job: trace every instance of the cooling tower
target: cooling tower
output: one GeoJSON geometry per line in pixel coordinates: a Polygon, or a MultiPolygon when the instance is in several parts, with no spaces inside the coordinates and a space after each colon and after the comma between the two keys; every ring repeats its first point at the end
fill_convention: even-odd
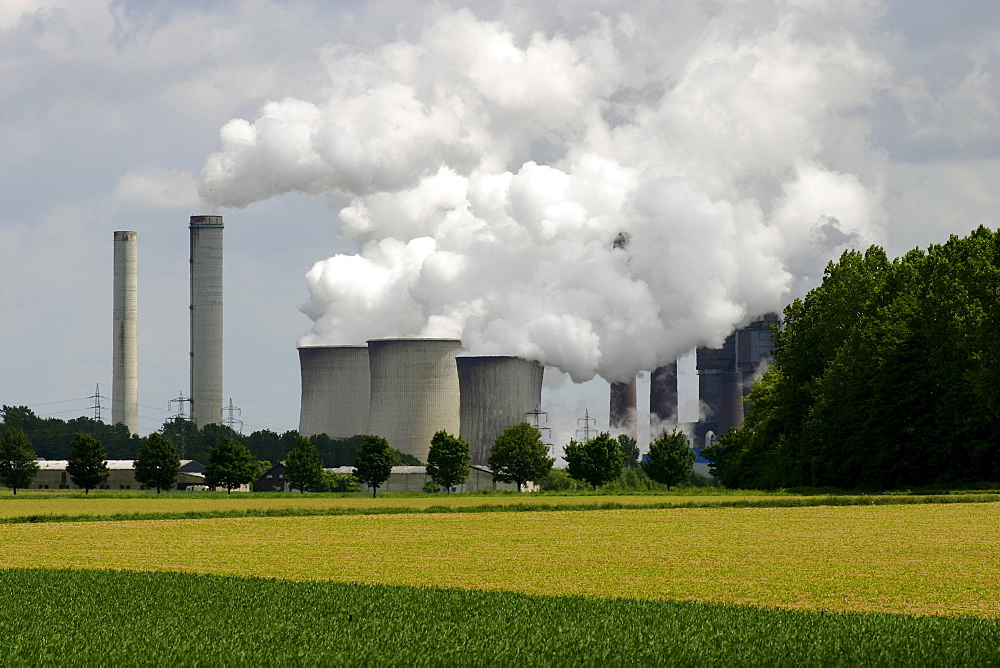
{"type": "Polygon", "coordinates": [[[318,346],[298,348],[302,382],[299,433],[306,436],[325,434],[333,438],[346,438],[367,432],[369,418],[370,378],[368,349],[364,346],[318,346]]]}
{"type": "Polygon", "coordinates": [[[677,424],[678,406],[677,362],[655,369],[651,374],[650,387],[650,407],[651,433],[659,433],[663,429],[677,424]]]}
{"type": "Polygon", "coordinates": [[[436,431],[443,429],[454,435],[460,432],[460,392],[455,358],[461,351],[461,342],[457,340],[435,339],[378,339],[368,341],[371,385],[368,433],[386,438],[392,447],[426,462],[431,439],[436,431]]]}
{"type": "Polygon", "coordinates": [[[112,424],[123,423],[133,435],[138,433],[138,376],[137,311],[137,233],[133,231],[114,231],[113,286],[113,372],[112,395],[112,424]]]}
{"type": "Polygon", "coordinates": [[[456,361],[461,395],[460,421],[461,425],[460,436],[470,444],[471,464],[486,466],[495,440],[503,430],[516,424],[527,421],[526,413],[539,407],[541,402],[541,391],[544,369],[540,363],[508,356],[484,356],[480,357],[458,357],[456,361]]]}
{"type": "Polygon", "coordinates": [[[609,416],[609,422],[611,430],[624,430],[635,438],[637,429],[637,388],[636,379],[632,378],[628,383],[615,382],[611,384],[610,393],[609,416]]]}
{"type": "Polygon", "coordinates": [[[223,330],[223,216],[190,216],[190,357],[191,407],[193,420],[198,427],[221,421],[223,399],[222,376],[223,330]]]}

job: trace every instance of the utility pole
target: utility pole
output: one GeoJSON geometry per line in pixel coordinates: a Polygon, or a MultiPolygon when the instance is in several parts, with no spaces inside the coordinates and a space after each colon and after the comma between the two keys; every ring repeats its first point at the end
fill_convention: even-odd
{"type": "Polygon", "coordinates": [[[186,411],[185,404],[190,405],[191,399],[184,396],[182,390],[178,397],[168,401],[168,412],[174,411],[174,406],[177,405],[177,412],[171,415],[171,419],[189,419],[186,411]]]}
{"type": "Polygon", "coordinates": [[[583,431],[583,437],[581,442],[588,442],[591,438],[591,430],[596,431],[596,419],[589,417],[589,410],[585,410],[585,416],[577,420],[578,427],[575,434],[579,435],[583,431]]]}
{"type": "Polygon", "coordinates": [[[540,410],[540,406],[536,406],[534,410],[526,412],[525,415],[528,419],[529,424],[532,424],[542,435],[543,444],[546,445],[552,455],[555,456],[555,446],[552,440],[552,432],[551,428],[547,426],[543,426],[542,421],[543,417],[545,425],[547,425],[547,413],[540,410]]]}
{"type": "Polygon", "coordinates": [[[99,422],[102,421],[101,412],[102,409],[101,400],[107,398],[100,395],[99,384],[95,384],[95,393],[87,398],[94,400],[93,411],[94,409],[94,420],[99,422]]]}

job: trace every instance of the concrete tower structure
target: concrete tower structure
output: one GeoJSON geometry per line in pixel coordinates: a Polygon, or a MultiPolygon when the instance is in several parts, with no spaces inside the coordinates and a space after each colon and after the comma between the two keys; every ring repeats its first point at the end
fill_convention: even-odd
{"type": "Polygon", "coordinates": [[[133,231],[114,231],[113,286],[113,372],[112,395],[112,424],[123,423],[133,435],[138,433],[138,358],[137,323],[137,233],[133,231]]]}
{"type": "Polygon", "coordinates": [[[368,348],[364,346],[314,346],[298,348],[301,372],[301,397],[299,433],[306,436],[325,434],[333,438],[348,438],[355,435],[366,433],[368,427],[370,394],[371,390],[368,348]]]}
{"type": "Polygon", "coordinates": [[[650,388],[650,410],[651,434],[654,438],[664,429],[671,431],[678,422],[678,392],[677,363],[675,362],[656,369],[651,373],[650,388]]]}
{"type": "Polygon", "coordinates": [[[221,421],[223,401],[223,216],[190,216],[190,386],[192,418],[198,427],[221,421]]]}
{"type": "Polygon", "coordinates": [[[637,432],[637,381],[634,377],[627,383],[615,382],[611,383],[609,409],[609,424],[611,429],[625,431],[635,439],[637,432]]]}
{"type": "Polygon", "coordinates": [[[486,466],[494,443],[503,430],[516,424],[527,421],[526,413],[539,407],[541,403],[541,392],[544,368],[540,363],[510,356],[483,356],[479,357],[458,357],[456,361],[460,390],[460,436],[470,444],[471,464],[486,466]]]}
{"type": "Polygon", "coordinates": [[[462,351],[460,341],[448,339],[377,339],[368,341],[371,384],[368,433],[386,438],[392,447],[426,462],[432,434],[443,429],[454,435],[460,432],[460,391],[455,357],[462,351]]]}

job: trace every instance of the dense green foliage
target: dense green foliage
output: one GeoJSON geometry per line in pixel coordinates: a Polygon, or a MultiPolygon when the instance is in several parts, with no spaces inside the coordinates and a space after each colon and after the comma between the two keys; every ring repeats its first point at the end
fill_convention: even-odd
{"type": "Polygon", "coordinates": [[[349,474],[340,474],[330,471],[323,470],[320,476],[320,482],[316,489],[317,492],[347,493],[352,492],[356,492],[360,490],[360,484],[357,478],[349,474]]]}
{"type": "Polygon", "coordinates": [[[89,494],[90,489],[97,487],[107,479],[110,473],[106,463],[107,455],[100,441],[89,434],[79,433],[74,437],[72,450],[67,465],[67,472],[74,484],[85,489],[85,493],[89,494]]]}
{"type": "Polygon", "coordinates": [[[1000,660],[1000,620],[795,612],[747,607],[619,599],[615,600],[496,592],[237,578],[187,574],[13,569],[0,571],[0,635],[5,638],[4,662],[13,665],[188,665],[205,662],[220,665],[454,665],[472,663],[494,665],[854,665],[996,665],[1000,660]],[[214,605],[193,607],[192,592],[214,605]]]}
{"type": "Polygon", "coordinates": [[[433,435],[428,456],[426,471],[434,483],[446,489],[450,492],[452,487],[463,482],[469,476],[470,449],[469,445],[465,440],[447,433],[441,429],[433,435]]]}
{"type": "Polygon", "coordinates": [[[385,438],[374,435],[364,435],[362,439],[361,447],[354,463],[354,477],[371,488],[373,497],[377,495],[377,489],[391,476],[391,469],[397,458],[385,438]]]}
{"type": "Polygon", "coordinates": [[[35,455],[27,435],[21,429],[8,429],[0,433],[0,484],[12,489],[16,496],[17,490],[29,487],[37,474],[39,467],[35,460],[35,455]]]}
{"type": "Polygon", "coordinates": [[[981,227],[965,238],[951,237],[949,241],[889,262],[883,250],[873,246],[864,253],[849,251],[827,267],[822,285],[786,307],[774,362],[752,390],[745,427],[702,454],[714,461],[717,473],[727,486],[770,488],[807,485],[883,489],[943,482],[1000,481],[1000,234],[981,227]]]}
{"type": "Polygon", "coordinates": [[[238,441],[223,436],[218,442],[208,453],[208,463],[204,472],[207,485],[225,487],[229,494],[234,487],[252,484],[262,474],[262,467],[250,451],[238,441]]]}
{"type": "Polygon", "coordinates": [[[22,406],[3,406],[0,410],[3,420],[0,432],[4,427],[22,430],[26,433],[38,457],[51,460],[69,460],[74,438],[79,433],[89,434],[101,442],[108,454],[109,459],[133,459],[139,447],[139,438],[131,433],[124,424],[109,425],[88,417],[80,417],[67,421],[56,418],[40,418],[29,408],[22,406]]]}
{"type": "Polygon", "coordinates": [[[595,488],[619,478],[624,468],[624,458],[619,441],[610,437],[605,431],[594,438],[582,443],[573,440],[565,447],[564,456],[567,463],[567,471],[572,478],[585,482],[595,488]]]}
{"type": "Polygon", "coordinates": [[[624,462],[625,468],[636,469],[639,467],[640,450],[638,446],[636,438],[627,434],[620,434],[617,438],[622,454],[624,462]]]}
{"type": "Polygon", "coordinates": [[[160,433],[153,433],[143,440],[134,464],[136,481],[148,487],[155,487],[158,495],[163,488],[169,490],[173,488],[180,468],[180,456],[174,444],[160,433]]]}
{"type": "Polygon", "coordinates": [[[651,444],[647,458],[642,464],[642,469],[650,479],[665,485],[669,491],[671,486],[676,485],[687,479],[691,476],[696,457],[683,433],[675,429],[672,433],[668,433],[664,430],[651,444]]]}
{"type": "Polygon", "coordinates": [[[286,469],[286,478],[291,489],[297,489],[303,493],[307,491],[317,491],[322,482],[323,464],[318,451],[309,438],[299,435],[295,448],[288,452],[285,459],[286,469]]]}
{"type": "MultiPolygon", "coordinates": [[[[75,433],[87,433],[101,441],[110,459],[136,459],[141,443],[140,437],[134,435],[122,424],[112,426],[87,417],[82,417],[67,421],[56,418],[40,418],[29,408],[22,406],[3,406],[0,432],[5,427],[23,430],[28,436],[38,457],[46,459],[68,459],[75,433]]],[[[296,444],[299,433],[292,430],[281,434],[268,430],[261,430],[245,436],[223,424],[210,424],[199,430],[190,420],[175,418],[164,423],[159,431],[177,446],[182,459],[192,459],[205,462],[210,448],[223,436],[241,441],[257,459],[274,462],[281,460],[296,444]]],[[[350,466],[360,446],[361,436],[345,439],[334,439],[321,434],[309,437],[319,452],[325,467],[350,466]]],[[[404,457],[403,464],[420,463],[411,457],[404,457]]]]}
{"type": "Polygon", "coordinates": [[[505,430],[497,437],[490,454],[488,465],[495,479],[505,482],[515,482],[519,492],[525,482],[544,478],[551,469],[555,459],[548,457],[548,449],[542,440],[540,431],[526,422],[522,422],[505,430]]]}

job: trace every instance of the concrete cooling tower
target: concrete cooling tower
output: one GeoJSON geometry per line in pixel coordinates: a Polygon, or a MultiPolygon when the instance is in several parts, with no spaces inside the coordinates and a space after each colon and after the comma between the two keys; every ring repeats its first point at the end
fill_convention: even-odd
{"type": "Polygon", "coordinates": [[[137,233],[133,231],[114,231],[113,284],[113,372],[112,395],[112,424],[124,424],[132,434],[138,434],[138,377],[137,294],[137,233]]]}
{"type": "Polygon", "coordinates": [[[301,399],[299,433],[306,436],[325,434],[334,438],[346,438],[367,432],[369,419],[370,379],[368,347],[362,346],[316,346],[298,348],[301,372],[301,399]]]}
{"type": "Polygon", "coordinates": [[[471,461],[473,465],[487,465],[493,443],[503,430],[518,423],[527,421],[526,413],[539,407],[541,402],[541,391],[544,368],[540,363],[508,356],[485,356],[481,357],[458,357],[456,361],[461,395],[461,437],[470,444],[471,461]]]}
{"type": "Polygon", "coordinates": [[[447,339],[378,339],[368,341],[371,384],[368,433],[386,438],[392,447],[426,462],[431,439],[436,431],[443,429],[452,434],[459,433],[460,392],[455,358],[462,350],[460,341],[447,339]]]}

